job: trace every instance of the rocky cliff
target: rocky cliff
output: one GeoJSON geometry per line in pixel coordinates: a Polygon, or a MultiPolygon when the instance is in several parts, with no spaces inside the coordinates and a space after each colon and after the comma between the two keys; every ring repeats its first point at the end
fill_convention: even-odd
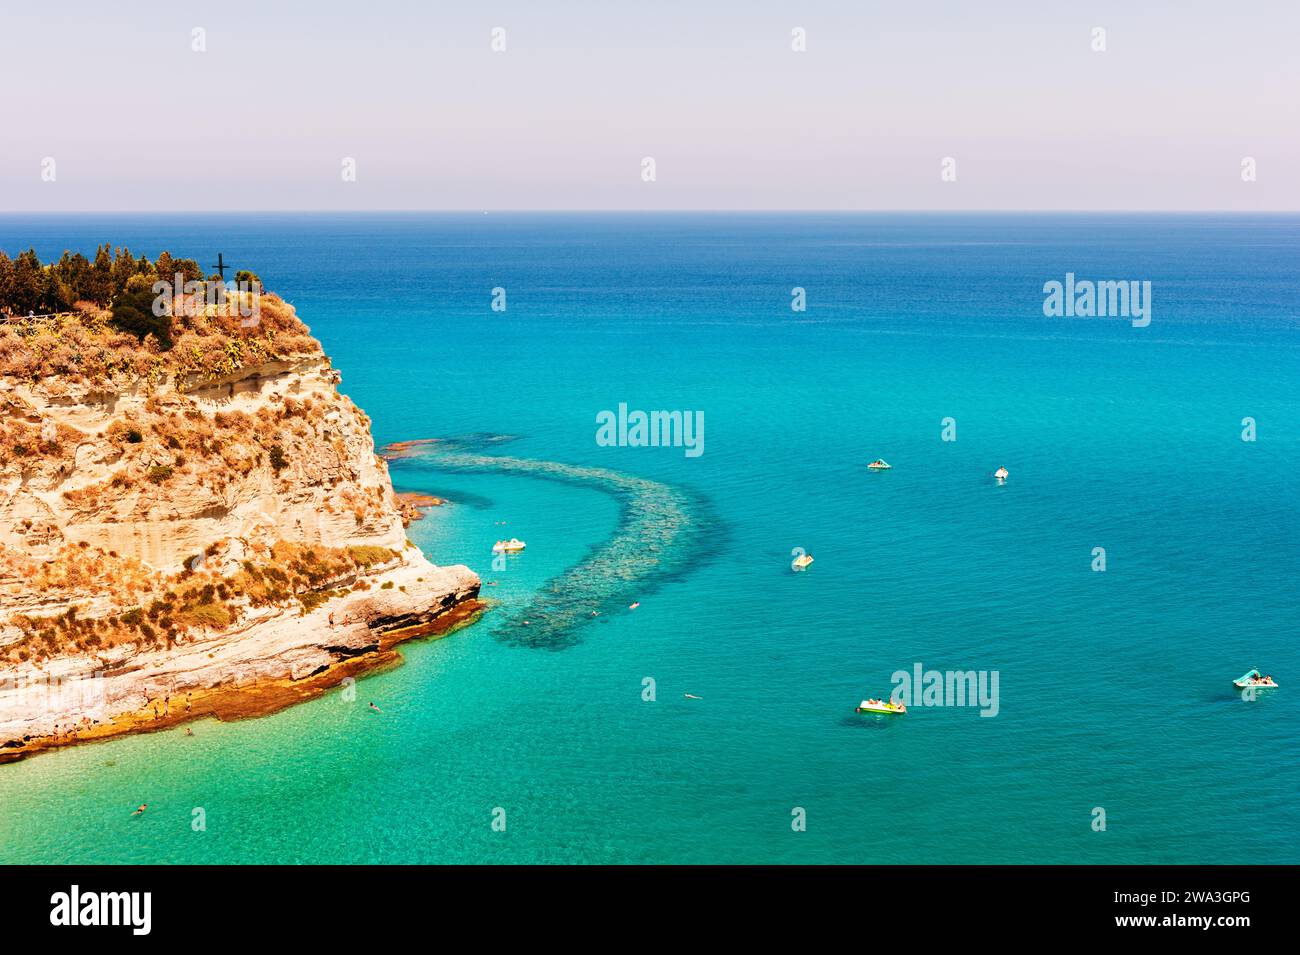
{"type": "Polygon", "coordinates": [[[176,319],[174,348],[121,335],[102,316],[89,313],[0,331],[0,761],[77,739],[163,725],[201,712],[230,717],[271,710],[393,657],[391,646],[402,638],[445,629],[477,612],[478,578],[464,566],[436,568],[407,539],[384,461],[376,456],[367,417],[336,388],[340,377],[288,305],[264,294],[260,322],[176,319]]]}

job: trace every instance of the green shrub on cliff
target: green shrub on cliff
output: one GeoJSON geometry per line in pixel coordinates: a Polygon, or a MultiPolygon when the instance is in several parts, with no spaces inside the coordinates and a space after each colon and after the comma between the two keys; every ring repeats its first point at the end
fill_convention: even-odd
{"type": "Polygon", "coordinates": [[[367,546],[356,546],[348,548],[348,553],[357,566],[364,569],[376,564],[387,563],[401,556],[386,547],[365,545],[367,546]]]}
{"type": "Polygon", "coordinates": [[[111,311],[111,324],[117,329],[134,335],[142,342],[150,335],[154,336],[163,352],[170,350],[173,346],[171,325],[173,321],[169,315],[158,316],[153,313],[153,303],[156,297],[148,285],[132,280],[127,289],[114,301],[111,311]]]}
{"type": "Polygon", "coordinates": [[[218,603],[206,603],[187,608],[176,615],[176,621],[185,626],[202,626],[218,628],[224,628],[231,623],[231,613],[226,607],[218,603]]]}

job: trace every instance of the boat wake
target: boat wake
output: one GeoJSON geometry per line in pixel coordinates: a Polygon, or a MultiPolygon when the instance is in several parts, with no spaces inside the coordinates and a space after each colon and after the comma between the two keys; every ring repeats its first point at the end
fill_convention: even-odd
{"type": "Polygon", "coordinates": [[[684,576],[688,564],[698,566],[702,555],[717,552],[719,524],[705,499],[681,488],[603,468],[485,454],[460,449],[475,442],[447,440],[425,444],[418,458],[437,469],[516,474],[596,488],[619,501],[620,519],[613,536],[574,565],[545,583],[525,607],[493,616],[495,636],[515,645],[558,650],[581,642],[581,628],[653,591],[666,582],[684,576]]]}

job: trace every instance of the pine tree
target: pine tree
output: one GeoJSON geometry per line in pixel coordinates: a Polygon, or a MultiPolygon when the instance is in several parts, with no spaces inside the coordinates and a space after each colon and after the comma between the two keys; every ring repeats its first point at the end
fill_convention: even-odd
{"type": "Polygon", "coordinates": [[[48,277],[33,248],[19,255],[14,264],[11,297],[14,313],[20,315],[37,312],[43,305],[48,289],[48,277]]]}
{"type": "Polygon", "coordinates": [[[88,299],[100,305],[107,305],[110,301],[114,292],[113,275],[113,264],[111,252],[111,248],[107,243],[97,248],[96,254],[85,293],[88,299]]]}
{"type": "Polygon", "coordinates": [[[49,268],[52,281],[66,288],[66,293],[59,297],[64,298],[70,295],[69,305],[85,298],[91,269],[90,263],[83,254],[65,252],[61,259],[49,268]]]}
{"type": "Polygon", "coordinates": [[[136,263],[128,248],[123,247],[117,250],[112,267],[113,293],[118,294],[125,289],[127,282],[136,271],[136,263]]]}
{"type": "Polygon", "coordinates": [[[11,313],[15,311],[12,306],[12,291],[14,268],[13,262],[4,252],[0,250],[0,313],[11,313]]]}
{"type": "Polygon", "coordinates": [[[155,266],[159,279],[170,283],[174,281],[174,276],[177,271],[176,264],[169,252],[163,251],[159,255],[155,266]]]}
{"type": "Polygon", "coordinates": [[[177,270],[181,272],[184,281],[198,281],[204,278],[203,271],[195,259],[179,259],[174,261],[177,270]]]}
{"type": "Polygon", "coordinates": [[[48,275],[48,279],[45,295],[40,308],[41,313],[50,313],[65,312],[70,310],[79,297],[74,288],[51,269],[48,275]]]}

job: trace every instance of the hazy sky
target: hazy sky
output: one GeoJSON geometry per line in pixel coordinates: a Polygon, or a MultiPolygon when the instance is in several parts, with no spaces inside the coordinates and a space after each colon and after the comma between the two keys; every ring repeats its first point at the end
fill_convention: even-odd
{"type": "Polygon", "coordinates": [[[703,0],[474,2],[380,0],[297,3],[66,0],[57,4],[0,0],[0,210],[493,209],[1032,209],[1300,210],[1300,1],[1051,0],[788,2],[703,0]],[[1243,156],[1256,159],[1258,181],[1242,182],[1243,156]],[[943,157],[956,159],[956,182],[940,180],[943,157]],[[642,181],[642,158],[655,158],[657,181],[642,181]],[[795,27],[806,29],[807,52],[791,51],[795,27]],[[491,50],[493,27],[505,28],[506,51],[491,50]],[[1093,27],[1105,28],[1106,52],[1093,52],[1093,27]],[[343,158],[356,160],[356,182],[342,181],[343,158]],[[194,28],[206,30],[206,52],[192,51],[194,28]],[[55,181],[42,180],[45,158],[53,157],[55,181]]]}

